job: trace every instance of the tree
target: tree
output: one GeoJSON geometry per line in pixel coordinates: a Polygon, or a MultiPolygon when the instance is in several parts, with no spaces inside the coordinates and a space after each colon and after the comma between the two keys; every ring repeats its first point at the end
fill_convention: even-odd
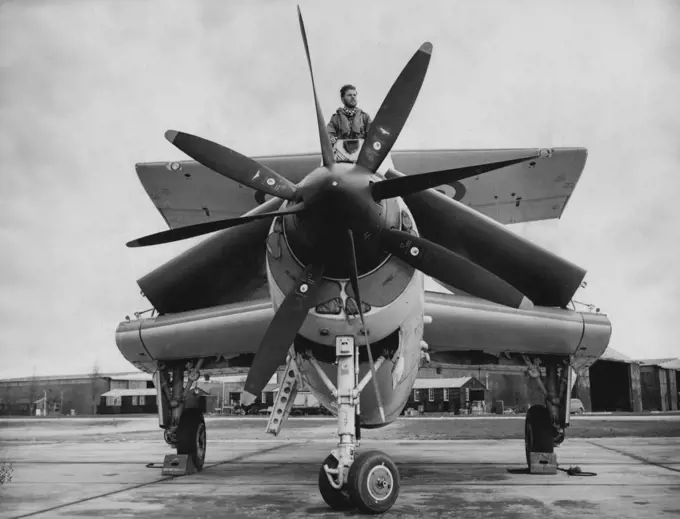
{"type": "Polygon", "coordinates": [[[96,415],[97,413],[98,402],[97,399],[97,383],[100,378],[101,372],[97,361],[95,361],[90,374],[90,381],[91,391],[90,391],[92,410],[92,414],[96,415]]]}

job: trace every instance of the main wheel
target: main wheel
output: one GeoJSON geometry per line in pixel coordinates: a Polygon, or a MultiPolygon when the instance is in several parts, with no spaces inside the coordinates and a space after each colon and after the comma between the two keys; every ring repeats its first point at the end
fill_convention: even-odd
{"type": "Polygon", "coordinates": [[[400,484],[398,470],[394,462],[385,454],[379,451],[367,451],[357,456],[349,471],[347,486],[354,505],[363,512],[377,514],[385,512],[392,507],[398,497],[400,484]]]}
{"type": "Polygon", "coordinates": [[[530,408],[527,413],[525,423],[525,449],[528,468],[531,466],[531,453],[554,453],[553,433],[552,418],[550,412],[546,407],[539,405],[535,405],[530,408]]]}
{"type": "Polygon", "coordinates": [[[205,424],[203,414],[199,409],[195,408],[185,409],[181,416],[179,424],[176,434],[176,445],[177,453],[190,455],[194,465],[198,471],[202,470],[205,460],[207,440],[205,424]]]}
{"type": "Polygon", "coordinates": [[[331,454],[325,459],[320,468],[318,478],[319,489],[322,497],[327,504],[332,508],[336,510],[351,510],[355,508],[348,491],[347,492],[346,486],[339,490],[334,488],[330,483],[323,466],[326,465],[331,469],[337,469],[338,465],[338,460],[331,454]]]}

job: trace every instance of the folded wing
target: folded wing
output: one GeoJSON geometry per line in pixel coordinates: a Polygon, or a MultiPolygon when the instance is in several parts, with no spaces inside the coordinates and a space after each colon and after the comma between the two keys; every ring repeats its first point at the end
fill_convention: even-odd
{"type": "MultiPolygon", "coordinates": [[[[458,182],[436,187],[438,191],[504,224],[560,218],[583,170],[588,152],[582,148],[558,148],[545,153],[545,158],[536,160],[533,166],[512,166],[458,182]]],[[[173,228],[240,216],[271,197],[247,188],[208,169],[194,161],[139,163],[136,167],[139,178],[147,193],[169,227],[173,228]]],[[[393,151],[391,155],[395,168],[405,174],[431,172],[469,165],[510,160],[540,152],[535,148],[505,150],[431,150],[393,151]]],[[[320,153],[254,157],[259,162],[295,183],[321,163],[320,153]]]]}

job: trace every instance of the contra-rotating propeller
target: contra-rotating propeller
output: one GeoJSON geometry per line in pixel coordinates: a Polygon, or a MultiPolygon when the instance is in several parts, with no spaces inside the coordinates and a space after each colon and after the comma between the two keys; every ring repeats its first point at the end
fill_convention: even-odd
{"type": "MultiPolygon", "coordinates": [[[[312,84],[323,165],[296,185],[267,167],[226,147],[187,133],[167,131],[166,139],[207,168],[241,184],[287,201],[286,206],[280,211],[236,218],[213,221],[157,233],[128,243],[130,247],[164,243],[201,235],[247,223],[256,219],[290,215],[318,231],[310,234],[338,243],[349,243],[349,253],[345,273],[353,288],[364,333],[366,329],[359,287],[355,236],[361,236],[364,245],[370,239],[381,248],[428,275],[473,295],[516,308],[521,306],[524,296],[508,283],[467,259],[423,238],[386,227],[382,217],[380,201],[400,197],[533,159],[535,155],[523,158],[420,174],[374,182],[374,174],[387,156],[404,126],[420,91],[431,58],[432,44],[426,41],[416,52],[396,79],[376,115],[354,166],[349,169],[335,166],[332,149],[316,91],[307,37],[301,13],[298,6],[299,22],[312,84]]],[[[313,243],[313,255],[291,291],[286,294],[260,344],[247,378],[245,390],[255,395],[259,394],[285,357],[309,311],[316,303],[316,294],[326,267],[334,259],[324,255],[335,248],[313,243]]],[[[378,389],[371,349],[365,336],[378,404],[382,414],[382,403],[378,389]]]]}

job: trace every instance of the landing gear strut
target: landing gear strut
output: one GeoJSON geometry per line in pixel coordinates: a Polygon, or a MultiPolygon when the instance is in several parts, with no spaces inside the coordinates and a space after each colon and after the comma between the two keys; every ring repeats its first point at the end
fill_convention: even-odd
{"type": "Polygon", "coordinates": [[[176,449],[177,454],[183,454],[188,456],[193,466],[197,471],[201,471],[205,462],[207,439],[205,422],[199,400],[190,390],[200,376],[200,369],[203,363],[203,358],[197,361],[177,364],[171,367],[162,367],[154,376],[154,381],[158,392],[159,426],[164,429],[164,440],[176,449]],[[185,374],[185,367],[188,372],[186,385],[184,384],[185,374]]]}
{"type": "MultiPolygon", "coordinates": [[[[310,359],[318,374],[337,400],[339,445],[326,459],[322,465],[319,474],[319,489],[324,500],[332,508],[339,510],[347,510],[355,508],[367,513],[381,513],[387,511],[395,502],[399,493],[399,472],[393,461],[385,454],[379,451],[367,451],[355,457],[356,449],[359,443],[357,421],[359,415],[360,393],[370,380],[371,372],[367,373],[362,381],[358,382],[359,368],[359,355],[353,337],[345,336],[336,338],[337,376],[337,389],[314,360],[310,359]]],[[[377,371],[385,359],[384,355],[376,361],[375,370],[377,371]]]]}

